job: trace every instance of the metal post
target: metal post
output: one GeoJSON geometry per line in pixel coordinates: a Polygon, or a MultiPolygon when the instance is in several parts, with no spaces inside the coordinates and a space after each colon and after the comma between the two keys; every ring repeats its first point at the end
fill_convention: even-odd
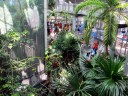
{"type": "Polygon", "coordinates": [[[75,31],[76,27],[76,18],[73,14],[72,21],[73,19],[72,30],[75,31]]]}
{"type": "Polygon", "coordinates": [[[45,45],[45,49],[46,51],[48,46],[47,33],[47,11],[48,9],[47,0],[44,0],[44,39],[45,45]]]}

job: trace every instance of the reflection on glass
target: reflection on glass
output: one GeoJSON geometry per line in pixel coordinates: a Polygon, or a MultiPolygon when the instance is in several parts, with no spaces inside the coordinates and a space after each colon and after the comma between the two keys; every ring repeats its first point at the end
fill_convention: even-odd
{"type": "Polygon", "coordinates": [[[38,31],[39,25],[39,20],[40,22],[39,17],[39,13],[37,7],[36,8],[35,4],[33,8],[31,8],[28,2],[29,0],[27,2],[28,8],[24,10],[25,15],[28,23],[31,28],[36,31],[37,29],[38,31]]]}
{"type": "Polygon", "coordinates": [[[4,34],[8,31],[13,28],[13,23],[11,15],[6,5],[5,6],[5,3],[3,7],[0,7],[0,26],[1,34],[4,34]]]}

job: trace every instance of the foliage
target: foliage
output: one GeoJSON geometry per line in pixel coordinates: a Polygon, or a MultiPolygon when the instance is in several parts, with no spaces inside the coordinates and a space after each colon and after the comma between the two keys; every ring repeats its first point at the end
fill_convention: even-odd
{"type": "Polygon", "coordinates": [[[45,64],[46,71],[51,71],[52,69],[60,66],[62,57],[60,52],[55,50],[54,46],[49,46],[47,50],[45,52],[45,56],[46,66],[45,64]]]}
{"type": "Polygon", "coordinates": [[[11,89],[8,83],[10,82],[7,82],[7,81],[7,77],[8,79],[7,74],[9,74],[11,73],[6,71],[9,66],[7,63],[7,62],[9,58],[8,54],[6,53],[8,52],[4,52],[6,51],[1,48],[3,47],[2,43],[5,42],[6,38],[4,35],[0,35],[0,67],[1,65],[0,70],[0,95],[4,94],[4,93],[12,91],[11,90],[11,89]],[[6,78],[4,78],[5,76],[6,78]]]}
{"type": "MultiPolygon", "coordinates": [[[[128,22],[128,18],[125,13],[121,10],[119,9],[124,9],[128,7],[128,3],[122,4],[120,4],[120,0],[87,0],[83,2],[82,2],[76,6],[75,12],[77,13],[81,10],[85,8],[87,8],[88,12],[86,20],[87,24],[85,30],[86,28],[86,32],[84,36],[84,37],[87,43],[89,43],[89,40],[91,35],[90,35],[92,30],[91,30],[94,26],[95,25],[97,20],[100,20],[104,22],[104,30],[103,41],[106,46],[106,47],[111,45],[113,44],[115,40],[118,27],[118,23],[119,19],[122,19],[126,21],[126,23],[128,22]]],[[[107,49],[106,50],[107,52],[107,49]]]]}
{"type": "Polygon", "coordinates": [[[69,59],[72,58],[72,61],[74,58],[74,60],[78,58],[79,54],[79,49],[78,44],[79,40],[78,39],[73,33],[64,31],[60,33],[57,38],[53,41],[53,45],[55,46],[55,49],[61,51],[62,55],[64,59],[67,58],[69,59]],[[72,57],[69,57],[67,56],[69,55],[72,57]]]}
{"type": "Polygon", "coordinates": [[[60,77],[58,78],[53,78],[52,86],[54,89],[57,88],[59,92],[63,93],[64,95],[65,96],[91,96],[88,92],[88,91],[90,88],[90,84],[87,84],[84,80],[84,78],[83,78],[81,73],[79,69],[72,67],[68,67],[70,68],[62,69],[62,70],[60,74],[59,73],[60,77]]]}
{"type": "Polygon", "coordinates": [[[91,77],[92,78],[96,76],[99,72],[100,71],[101,71],[98,67],[98,65],[95,60],[97,57],[91,58],[93,59],[89,62],[87,61],[85,57],[82,56],[80,59],[81,60],[81,64],[84,69],[83,71],[82,69],[82,73],[84,77],[89,78],[91,77]]]}
{"type": "MultiPolygon", "coordinates": [[[[12,31],[12,30],[7,33],[8,34],[3,35],[5,38],[4,42],[2,38],[2,40],[0,40],[0,61],[3,63],[0,63],[0,79],[3,81],[0,81],[0,96],[8,96],[6,95],[12,96],[9,94],[14,93],[15,93],[17,87],[21,86],[22,85],[18,83],[22,81],[21,76],[19,76],[21,70],[29,68],[35,64],[31,63],[36,59],[40,59],[36,57],[31,58],[27,58],[22,60],[18,58],[17,57],[14,61],[10,55],[12,54],[10,54],[13,49],[14,48],[19,50],[20,51],[19,49],[21,49],[23,48],[25,44],[27,44],[31,45],[32,41],[33,40],[27,38],[34,38],[35,34],[33,34],[31,29],[30,28],[28,24],[24,13],[24,9],[25,9],[28,7],[26,3],[26,0],[16,0],[16,2],[12,2],[12,5],[8,4],[12,1],[8,0],[3,0],[2,8],[4,3],[8,8],[9,10],[9,12],[13,20],[13,25],[15,30],[12,31]],[[26,31],[29,30],[30,32],[26,31]],[[18,47],[18,48],[15,47],[19,46],[18,47]],[[28,30],[25,30],[26,29],[28,30]]],[[[43,4],[42,0],[29,0],[30,6],[31,7],[35,4],[31,4],[35,1],[35,3],[39,11],[39,13],[43,13],[42,8],[43,8],[43,4]]],[[[39,23],[44,24],[43,19],[44,21],[43,15],[45,14],[40,14],[41,22],[39,23]]],[[[26,92],[22,92],[26,95],[27,91],[28,91],[28,93],[33,89],[31,88],[29,90],[25,90],[26,92]]],[[[40,27],[43,28],[43,25],[40,27]]],[[[25,58],[25,56],[22,57],[25,58]]],[[[6,16],[5,19],[7,18],[6,16]]],[[[42,29],[41,32],[42,34],[42,29]]],[[[16,53],[17,56],[17,51],[16,53]]],[[[24,94],[19,94],[22,95],[24,94]]],[[[1,2],[0,4],[1,6],[1,2]]],[[[37,37],[37,34],[36,35],[37,37]]]]}
{"type": "Polygon", "coordinates": [[[102,77],[97,78],[97,79],[100,83],[96,86],[96,88],[98,92],[99,96],[126,96],[126,94],[124,93],[126,89],[126,85],[128,77],[126,77],[123,73],[124,67],[124,63],[125,65],[124,59],[114,58],[114,59],[110,57],[103,57],[99,56],[96,60],[96,62],[100,65],[98,66],[102,69],[102,73],[100,73],[102,77]]]}
{"type": "Polygon", "coordinates": [[[16,91],[12,94],[10,95],[13,96],[22,96],[24,93],[24,96],[37,96],[38,95],[37,92],[41,90],[39,89],[34,88],[31,86],[20,85],[23,87],[21,89],[17,89],[17,91],[16,91]],[[20,91],[19,92],[19,90],[20,90],[20,91]]]}
{"type": "Polygon", "coordinates": [[[48,0],[48,4],[49,8],[53,9],[55,7],[56,1],[57,0],[48,0]]]}
{"type": "Polygon", "coordinates": [[[21,60],[17,59],[13,60],[10,54],[10,49],[11,51],[14,46],[17,46],[18,43],[23,43],[22,39],[21,38],[21,37],[26,36],[27,32],[24,32],[21,34],[17,32],[8,32],[8,33],[4,35],[0,35],[0,67],[1,65],[0,70],[0,95],[3,96],[7,95],[8,93],[8,96],[9,96],[13,93],[15,93],[15,90],[20,86],[21,86],[20,82],[22,79],[20,75],[19,74],[21,70],[27,69],[27,68],[32,66],[31,63],[35,58],[34,57],[32,58],[28,58],[21,60]]]}
{"type": "Polygon", "coordinates": [[[20,33],[15,31],[10,31],[5,34],[7,38],[8,43],[9,44],[5,46],[9,46],[7,47],[11,49],[14,48],[16,46],[20,45],[21,47],[21,45],[30,44],[32,43],[32,40],[26,37],[30,34],[29,33],[27,30],[24,31],[20,33]]]}
{"type": "Polygon", "coordinates": [[[124,75],[123,71],[124,69],[125,60],[124,58],[116,57],[113,58],[107,55],[97,55],[97,56],[92,58],[91,62],[89,62],[83,57],[80,58],[82,64],[83,70],[78,66],[80,65],[74,65],[76,66],[71,65],[66,67],[62,67],[59,72],[58,70],[59,76],[58,74],[55,79],[54,77],[55,77],[53,73],[52,82],[52,87],[54,90],[53,92],[57,91],[56,96],[60,96],[58,93],[61,93],[61,96],[123,96],[127,96],[128,95],[126,91],[127,89],[127,83],[128,77],[124,75]]]}
{"type": "Polygon", "coordinates": [[[70,32],[61,32],[55,41],[55,44],[54,42],[56,49],[63,51],[68,50],[76,50],[74,49],[78,47],[76,47],[77,45],[78,40],[76,36],[70,32]]]}

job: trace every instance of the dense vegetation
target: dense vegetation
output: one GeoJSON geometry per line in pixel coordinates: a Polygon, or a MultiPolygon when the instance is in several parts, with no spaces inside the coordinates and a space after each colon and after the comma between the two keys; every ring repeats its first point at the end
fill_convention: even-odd
{"type": "MultiPolygon", "coordinates": [[[[17,0],[18,7],[9,5],[9,2],[4,2],[0,5],[2,8],[4,4],[8,5],[8,8],[11,14],[14,24],[13,30],[8,30],[5,35],[0,34],[0,96],[128,96],[128,77],[124,75],[125,58],[118,56],[114,57],[108,56],[110,55],[104,53],[98,54],[93,57],[89,63],[82,55],[80,51],[80,41],[74,33],[70,32],[63,31],[58,34],[55,40],[51,44],[45,52],[44,55],[44,49],[42,48],[44,40],[43,41],[44,34],[42,31],[44,28],[43,23],[44,25],[44,15],[42,10],[43,6],[42,0],[29,0],[29,6],[27,5],[26,0],[23,1],[17,0]],[[27,86],[22,84],[22,80],[24,79],[21,74],[21,71],[26,71],[29,67],[32,71],[37,69],[32,67],[36,60],[40,60],[43,58],[32,56],[28,57],[22,54],[25,45],[34,45],[35,44],[37,49],[35,54],[42,57],[45,55],[44,61],[45,63],[45,72],[48,76],[47,80],[39,83],[39,86],[27,86]],[[24,10],[29,7],[31,9],[35,6],[37,6],[39,12],[40,24],[39,28],[40,29],[36,30],[30,27],[25,17],[24,10]],[[21,52],[20,56],[13,57],[12,52],[15,50],[16,53],[21,52]]],[[[121,15],[122,10],[117,9],[127,7],[127,3],[123,6],[118,3],[119,0],[104,0],[104,2],[101,0],[88,0],[76,6],[76,13],[84,7],[89,6],[93,7],[89,13],[86,20],[88,27],[86,28],[86,32],[85,37],[86,43],[88,43],[90,35],[91,30],[97,19],[101,19],[105,22],[104,43],[107,47],[113,43],[115,39],[115,35],[117,30],[117,23],[115,20],[115,9],[121,15]],[[98,10],[102,10],[102,16],[97,18],[94,13],[97,13],[98,10]]],[[[52,10],[55,5],[55,0],[49,0],[49,5],[52,10]]],[[[123,17],[127,19],[126,16],[123,17]]]]}

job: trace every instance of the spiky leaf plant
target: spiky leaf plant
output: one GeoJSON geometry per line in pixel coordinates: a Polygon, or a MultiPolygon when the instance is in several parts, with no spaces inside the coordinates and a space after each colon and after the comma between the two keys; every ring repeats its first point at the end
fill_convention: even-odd
{"type": "Polygon", "coordinates": [[[85,81],[79,69],[73,67],[69,67],[71,68],[62,69],[62,72],[61,72],[59,77],[58,78],[54,78],[53,83],[52,81],[52,86],[53,88],[57,88],[57,90],[61,92],[62,93],[64,94],[61,96],[91,96],[91,94],[87,92],[92,88],[92,86],[91,82],[87,81],[89,82],[85,82],[85,81]]]}
{"type": "Polygon", "coordinates": [[[123,60],[118,58],[114,58],[114,59],[110,57],[106,57],[100,56],[96,59],[97,64],[99,64],[99,66],[101,69],[102,70],[100,74],[99,72],[100,76],[101,77],[95,78],[97,79],[96,81],[98,82],[96,86],[96,89],[98,93],[98,96],[128,96],[125,93],[126,89],[126,85],[127,83],[128,77],[126,77],[123,73],[124,63],[125,65],[124,58],[123,60]]]}
{"type": "Polygon", "coordinates": [[[82,70],[82,75],[83,73],[84,77],[88,78],[92,78],[90,79],[94,78],[95,78],[95,76],[100,72],[98,71],[102,71],[101,70],[98,65],[97,66],[95,59],[98,57],[96,56],[93,58],[92,59],[89,63],[83,55],[80,59],[81,61],[82,67],[84,67],[84,70],[82,70]]]}
{"type": "Polygon", "coordinates": [[[70,32],[62,31],[58,36],[53,42],[53,46],[55,46],[55,49],[61,51],[64,61],[68,62],[72,61],[76,61],[74,60],[78,59],[79,55],[79,51],[78,42],[79,41],[77,37],[72,33],[70,32]]]}

